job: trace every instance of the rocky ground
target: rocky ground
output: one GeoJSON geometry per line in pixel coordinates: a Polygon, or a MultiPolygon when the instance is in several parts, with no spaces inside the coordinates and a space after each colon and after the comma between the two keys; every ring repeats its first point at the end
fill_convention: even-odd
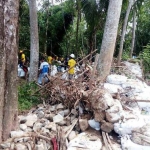
{"type": "Polygon", "coordinates": [[[43,92],[49,94],[50,98],[28,112],[27,114],[18,116],[19,124],[18,130],[11,132],[9,139],[0,145],[1,149],[10,150],[50,150],[81,150],[85,149],[92,150],[143,150],[150,150],[150,100],[150,86],[148,86],[142,78],[142,71],[139,65],[127,62],[123,62],[122,68],[113,68],[111,73],[107,78],[105,84],[99,84],[96,80],[81,82],[79,77],[75,82],[68,83],[68,81],[60,79],[58,80],[52,79],[53,82],[43,87],[43,92]]]}

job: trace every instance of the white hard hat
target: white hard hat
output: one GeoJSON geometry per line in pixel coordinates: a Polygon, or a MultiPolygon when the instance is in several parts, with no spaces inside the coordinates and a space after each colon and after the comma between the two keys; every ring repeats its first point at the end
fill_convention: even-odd
{"type": "Polygon", "coordinates": [[[75,55],[73,54],[71,54],[70,57],[75,58],[75,55]]]}

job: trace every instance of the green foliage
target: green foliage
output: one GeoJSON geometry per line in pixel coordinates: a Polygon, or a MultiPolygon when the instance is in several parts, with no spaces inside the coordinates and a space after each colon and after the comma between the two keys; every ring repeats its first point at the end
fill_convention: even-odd
{"type": "Polygon", "coordinates": [[[123,51],[122,60],[126,61],[127,60],[130,58],[130,54],[129,50],[125,50],[127,51],[123,51]]]}
{"type": "Polygon", "coordinates": [[[144,70],[145,73],[149,73],[150,71],[150,42],[148,45],[144,47],[144,51],[140,53],[140,58],[143,60],[144,70]]]}
{"type": "Polygon", "coordinates": [[[25,84],[21,83],[21,84],[18,88],[18,95],[19,109],[20,111],[27,110],[28,110],[37,104],[40,103],[40,94],[38,93],[37,95],[37,92],[35,96],[34,92],[38,89],[38,86],[33,82],[29,83],[23,83],[25,84]]]}

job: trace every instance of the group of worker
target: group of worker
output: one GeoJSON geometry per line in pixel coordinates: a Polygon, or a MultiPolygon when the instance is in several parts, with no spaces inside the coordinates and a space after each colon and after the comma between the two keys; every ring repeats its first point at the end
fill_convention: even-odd
{"type": "MultiPolygon", "coordinates": [[[[38,78],[38,82],[39,84],[43,84],[49,81],[48,76],[50,72],[52,64],[52,63],[54,60],[60,63],[60,66],[62,66],[66,69],[68,69],[68,78],[69,80],[73,79],[75,72],[76,61],[75,60],[75,56],[76,55],[72,54],[69,57],[64,60],[62,59],[64,58],[58,59],[56,56],[56,59],[52,58],[52,56],[48,56],[47,61],[46,61],[44,57],[41,57],[40,60],[40,64],[38,78]]],[[[24,70],[25,74],[25,78],[26,77],[28,72],[28,68],[26,64],[26,59],[25,55],[21,49],[20,51],[20,67],[24,70]]]]}

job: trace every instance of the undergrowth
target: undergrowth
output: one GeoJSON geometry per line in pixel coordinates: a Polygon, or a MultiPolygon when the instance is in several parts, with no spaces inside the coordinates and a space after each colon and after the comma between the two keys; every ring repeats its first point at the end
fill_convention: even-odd
{"type": "Polygon", "coordinates": [[[40,94],[39,92],[35,93],[36,89],[37,91],[39,87],[37,87],[39,86],[34,83],[36,82],[32,82],[28,83],[21,83],[18,88],[18,99],[19,107],[19,111],[29,110],[30,109],[34,106],[40,103],[40,94]]]}

